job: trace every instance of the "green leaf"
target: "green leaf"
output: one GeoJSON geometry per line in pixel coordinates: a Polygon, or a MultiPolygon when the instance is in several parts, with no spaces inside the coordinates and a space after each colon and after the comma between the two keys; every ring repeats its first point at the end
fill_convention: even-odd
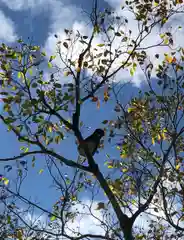
{"type": "Polygon", "coordinates": [[[52,215],[50,219],[52,221],[56,220],[56,216],[54,216],[52,215]]]}
{"type": "Polygon", "coordinates": [[[101,44],[97,44],[98,47],[102,47],[106,44],[102,43],[101,44]]]}
{"type": "Polygon", "coordinates": [[[94,28],[94,33],[99,33],[100,31],[100,27],[97,25],[95,25],[94,28]]]}
{"type": "Polygon", "coordinates": [[[122,36],[120,32],[116,32],[115,35],[116,36],[120,37],[121,36],[122,36]]]}
{"type": "Polygon", "coordinates": [[[51,68],[52,68],[52,63],[50,62],[48,62],[48,67],[51,68]]]}
{"type": "Polygon", "coordinates": [[[24,76],[22,72],[18,72],[17,78],[18,76],[19,80],[20,78],[24,78],[24,76]]]}
{"type": "Polygon", "coordinates": [[[8,215],[7,218],[7,223],[10,224],[11,222],[11,216],[8,215]]]}
{"type": "Polygon", "coordinates": [[[31,67],[29,70],[29,74],[32,75],[33,73],[33,71],[31,67]]]}
{"type": "Polygon", "coordinates": [[[38,84],[37,83],[33,83],[32,86],[32,88],[37,88],[38,84]]]}
{"type": "Polygon", "coordinates": [[[51,56],[50,57],[49,62],[53,61],[53,60],[57,57],[53,55],[51,56]]]}
{"type": "Polygon", "coordinates": [[[105,120],[101,123],[103,124],[107,124],[108,122],[108,120],[105,120]]]}
{"type": "Polygon", "coordinates": [[[135,71],[134,70],[132,67],[130,70],[130,75],[133,76],[135,71]]]}

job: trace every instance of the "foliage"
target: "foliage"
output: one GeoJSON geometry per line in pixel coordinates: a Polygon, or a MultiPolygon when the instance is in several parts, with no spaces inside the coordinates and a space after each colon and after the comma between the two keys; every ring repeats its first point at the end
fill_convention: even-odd
{"type": "MultiPolygon", "coordinates": [[[[3,111],[0,116],[1,120],[7,127],[8,131],[13,132],[21,144],[20,154],[6,159],[2,158],[1,161],[17,160],[19,164],[17,172],[18,186],[14,190],[5,175],[1,177],[1,188],[5,188],[8,196],[16,204],[15,199],[22,202],[26,205],[36,208],[39,213],[47,215],[49,223],[44,226],[35,222],[29,224],[18,207],[10,210],[28,230],[46,234],[44,239],[61,236],[67,239],[124,239],[150,239],[170,239],[183,237],[183,154],[183,119],[184,115],[183,90],[183,71],[184,51],[182,47],[170,53],[165,53],[165,57],[156,70],[157,80],[150,78],[155,66],[148,60],[146,49],[161,46],[173,47],[173,37],[171,32],[167,31],[160,35],[161,41],[158,45],[141,46],[157,25],[163,27],[173,15],[182,11],[182,2],[178,1],[162,2],[155,1],[133,2],[127,1],[121,11],[128,9],[134,14],[138,24],[139,31],[137,36],[133,38],[131,30],[123,31],[128,23],[128,19],[118,15],[111,10],[107,9],[103,12],[98,12],[97,1],[94,1],[94,7],[90,16],[92,31],[90,36],[86,36],[79,32],[76,33],[65,28],[66,40],[58,41],[56,55],[48,56],[41,48],[19,40],[16,47],[9,46],[2,44],[0,48],[1,76],[2,89],[0,93],[3,106],[3,111]],[[114,96],[116,100],[115,112],[117,112],[117,119],[104,119],[103,123],[106,131],[109,135],[109,142],[116,144],[119,155],[119,159],[112,159],[110,155],[106,152],[107,160],[104,167],[99,165],[89,153],[85,145],[84,149],[87,157],[87,164],[80,164],[80,160],[71,160],[64,157],[56,150],[56,146],[62,146],[67,136],[73,134],[78,142],[82,141],[81,128],[84,124],[81,120],[80,114],[85,102],[97,104],[97,108],[101,108],[101,101],[108,103],[114,96]],[[32,167],[35,167],[35,162],[43,155],[46,159],[47,169],[55,185],[59,191],[60,196],[49,211],[35,202],[22,196],[20,192],[20,187],[28,170],[25,158],[32,156],[32,167]],[[143,69],[150,90],[141,92],[126,104],[120,101],[119,93],[123,91],[122,84],[118,90],[113,81],[118,73],[125,69],[129,70],[132,77],[139,66],[143,69]],[[84,216],[89,216],[95,219],[98,225],[103,229],[103,233],[84,233],[77,229],[72,229],[71,225],[84,216]],[[147,226],[148,230],[138,231],[135,222],[142,215],[152,218],[147,226]],[[91,195],[90,204],[86,204],[81,198],[85,190],[91,195]],[[105,194],[102,201],[98,201],[94,210],[96,196],[100,193],[105,194]],[[66,166],[73,170],[73,174],[63,174],[66,166]],[[63,83],[58,74],[68,79],[67,83],[63,83]],[[62,64],[62,68],[57,65],[58,59],[62,64]],[[45,72],[49,73],[49,80],[45,76],[45,72]],[[74,51],[80,46],[79,53],[74,51]],[[95,214],[100,212],[100,218],[95,214]],[[97,40],[99,44],[93,44],[97,40]],[[35,56],[39,53],[39,59],[35,56]]],[[[7,172],[12,170],[12,165],[5,165],[7,172]]],[[[44,169],[40,168],[39,174],[44,174],[44,169]]],[[[23,239],[23,234],[19,233],[18,239],[23,239]]],[[[5,206],[6,201],[0,198],[5,206]]],[[[154,57],[159,58],[158,52],[154,57]]]]}

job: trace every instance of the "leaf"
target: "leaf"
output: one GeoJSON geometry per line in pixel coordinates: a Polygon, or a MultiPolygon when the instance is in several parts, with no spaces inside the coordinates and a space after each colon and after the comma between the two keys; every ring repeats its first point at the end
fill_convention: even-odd
{"type": "Polygon", "coordinates": [[[58,144],[60,142],[61,138],[61,136],[56,136],[55,139],[55,143],[58,144]]]}
{"type": "Polygon", "coordinates": [[[42,174],[44,170],[42,169],[40,169],[39,172],[39,174],[42,174]]]}
{"type": "Polygon", "coordinates": [[[99,202],[97,205],[96,211],[97,210],[105,209],[105,204],[103,202],[99,202]]]}
{"type": "Polygon", "coordinates": [[[50,62],[48,62],[48,67],[51,68],[52,68],[52,63],[50,62]]]}
{"type": "Polygon", "coordinates": [[[178,163],[175,168],[177,170],[181,169],[180,168],[180,165],[178,163]]]}
{"type": "Polygon", "coordinates": [[[80,72],[81,70],[80,66],[79,68],[78,66],[76,69],[76,72],[80,72]]]}
{"type": "Polygon", "coordinates": [[[128,110],[128,114],[129,113],[134,111],[136,109],[131,107],[129,108],[128,108],[127,112],[128,110]]]}
{"type": "Polygon", "coordinates": [[[4,178],[1,179],[3,180],[5,185],[8,185],[9,181],[8,179],[4,177],[4,178]]]}
{"type": "Polygon", "coordinates": [[[92,102],[97,102],[98,101],[98,97],[93,96],[95,97],[92,98],[92,102]]]}
{"type": "Polygon", "coordinates": [[[133,76],[134,74],[134,69],[132,67],[130,70],[130,75],[133,76]]]}
{"type": "Polygon", "coordinates": [[[17,231],[17,234],[18,240],[22,240],[23,238],[23,233],[21,229],[17,231]]]}
{"type": "Polygon", "coordinates": [[[125,153],[123,153],[119,156],[122,158],[127,158],[128,155],[125,153]]]}
{"type": "Polygon", "coordinates": [[[99,110],[100,106],[100,101],[98,99],[97,103],[97,107],[99,110]]]}
{"type": "Polygon", "coordinates": [[[107,124],[108,122],[108,120],[105,120],[101,123],[103,124],[107,124]]]}
{"type": "Polygon", "coordinates": [[[53,61],[53,60],[57,57],[53,55],[51,56],[50,57],[49,62],[53,61]]]}
{"type": "Polygon", "coordinates": [[[154,1],[154,6],[156,7],[160,4],[154,1]]]}
{"type": "Polygon", "coordinates": [[[56,220],[56,216],[54,216],[52,215],[50,219],[52,221],[56,220]]]}
{"type": "Polygon", "coordinates": [[[97,25],[95,25],[94,27],[94,31],[93,29],[94,33],[99,33],[100,31],[100,27],[97,25]]]}
{"type": "Polygon", "coordinates": [[[104,94],[104,101],[107,102],[109,98],[108,91],[105,91],[104,94]]]}
{"type": "Polygon", "coordinates": [[[68,45],[66,41],[65,43],[64,41],[63,46],[68,49],[68,45]]]}
{"type": "Polygon", "coordinates": [[[32,75],[33,73],[33,71],[31,67],[29,70],[29,74],[32,75]]]}
{"type": "Polygon", "coordinates": [[[102,47],[106,44],[101,43],[103,44],[97,44],[98,47],[102,47]]]}
{"type": "Polygon", "coordinates": [[[165,36],[165,34],[160,34],[160,38],[162,38],[162,40],[165,36]]]}
{"type": "Polygon", "coordinates": [[[52,133],[52,126],[49,126],[48,129],[49,132],[52,133]]]}
{"type": "Polygon", "coordinates": [[[152,138],[152,144],[155,145],[155,140],[156,139],[152,138]]]}
{"type": "Polygon", "coordinates": [[[20,78],[24,78],[24,76],[22,72],[18,72],[17,76],[20,80],[20,78]]]}
{"type": "Polygon", "coordinates": [[[120,37],[121,35],[121,33],[120,32],[116,32],[115,35],[116,36],[120,37]]]}
{"type": "Polygon", "coordinates": [[[166,54],[165,59],[168,63],[172,63],[173,59],[172,56],[167,55],[166,54]]]}
{"type": "Polygon", "coordinates": [[[66,71],[62,74],[66,77],[72,73],[68,71],[66,71]]]}

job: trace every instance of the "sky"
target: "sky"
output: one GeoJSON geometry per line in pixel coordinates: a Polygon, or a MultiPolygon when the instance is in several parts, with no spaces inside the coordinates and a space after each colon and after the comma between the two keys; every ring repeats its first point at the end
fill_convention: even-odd
{"type": "MultiPolygon", "coordinates": [[[[4,42],[8,44],[14,43],[17,39],[21,38],[26,41],[28,38],[32,38],[34,43],[43,47],[50,54],[54,53],[56,40],[53,35],[56,34],[63,38],[63,29],[66,28],[81,29],[81,31],[87,32],[90,30],[86,24],[86,17],[84,12],[90,12],[91,8],[91,1],[81,0],[0,0],[0,20],[1,24],[0,39],[0,43],[4,42]]],[[[33,169],[29,167],[28,176],[23,186],[22,193],[26,196],[35,196],[41,202],[42,206],[49,208],[58,196],[54,188],[50,187],[51,181],[46,170],[40,176],[38,172],[40,168],[44,168],[45,162],[40,160],[41,161],[36,161],[36,167],[33,169]],[[40,195],[40,189],[42,190],[40,195]]],[[[102,122],[105,118],[115,118],[114,105],[114,101],[113,99],[108,103],[102,103],[101,108],[97,110],[96,105],[87,103],[87,106],[84,105],[81,115],[82,119],[89,130],[86,128],[82,129],[82,133],[85,137],[92,133],[95,128],[103,127],[102,122]],[[93,113],[93,117],[91,117],[91,113],[93,113]]],[[[4,125],[0,124],[0,133],[1,131],[0,143],[1,149],[0,158],[15,155],[19,152],[20,145],[17,141],[16,137],[12,134],[7,132],[4,125]]],[[[77,150],[74,137],[70,137],[62,144],[62,147],[57,146],[56,150],[67,158],[74,159],[77,157],[77,150]]],[[[128,97],[138,92],[139,88],[145,85],[143,75],[139,70],[132,80],[134,84],[126,87],[125,92],[122,96],[123,101],[127,101],[128,97]]],[[[108,150],[114,158],[117,154],[115,147],[108,145],[107,139],[105,137],[105,149],[95,156],[95,160],[105,162],[106,158],[105,154],[108,150]]],[[[120,0],[99,0],[99,6],[102,10],[108,6],[112,6],[119,11],[119,7],[124,2],[120,0]]],[[[159,29],[157,28],[153,34],[144,44],[150,44],[154,39],[155,44],[159,39],[159,29]]],[[[130,28],[132,28],[135,35],[136,33],[135,22],[130,14],[128,12],[126,17],[130,18],[130,28]]],[[[179,45],[183,40],[183,29],[179,32],[175,36],[179,45]]],[[[173,20],[177,24],[183,25],[183,20],[178,18],[173,20]]],[[[4,173],[4,164],[0,163],[0,173],[4,173]]],[[[130,77],[128,73],[124,73],[123,77],[128,81],[130,77]]],[[[156,50],[148,50],[151,57],[153,56],[156,50]]],[[[165,49],[159,50],[159,53],[163,53],[165,49]]],[[[84,194],[84,198],[88,200],[88,196],[84,194]]],[[[122,73],[117,78],[122,79],[122,73]]],[[[11,181],[11,172],[10,174],[10,183],[11,181]]],[[[101,194],[98,199],[102,198],[101,194]]]]}

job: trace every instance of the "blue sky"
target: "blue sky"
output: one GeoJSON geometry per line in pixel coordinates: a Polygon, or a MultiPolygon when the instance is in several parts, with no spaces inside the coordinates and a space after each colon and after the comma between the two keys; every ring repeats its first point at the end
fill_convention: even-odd
{"type": "MultiPolygon", "coordinates": [[[[0,42],[4,42],[11,45],[17,39],[21,37],[26,41],[28,37],[32,37],[35,43],[45,48],[48,53],[54,53],[54,48],[56,41],[54,34],[62,36],[64,28],[80,28],[83,32],[87,31],[85,21],[86,21],[84,13],[82,13],[82,9],[89,12],[91,8],[90,0],[33,0],[0,0],[0,19],[1,25],[0,38],[0,42]]],[[[46,170],[40,176],[38,173],[39,169],[44,167],[45,164],[44,159],[41,158],[36,160],[36,167],[34,168],[29,167],[28,176],[23,186],[22,193],[29,198],[30,195],[40,200],[42,206],[50,208],[52,203],[57,199],[58,195],[53,187],[47,187],[51,185],[51,181],[46,170]]],[[[104,127],[101,123],[105,118],[110,119],[115,118],[114,105],[113,99],[108,103],[102,103],[100,109],[97,109],[95,104],[88,103],[84,104],[81,115],[81,117],[87,127],[89,127],[89,131],[85,128],[81,130],[85,137],[92,133],[95,128],[104,127]]],[[[6,132],[5,126],[0,125],[0,129],[1,133],[0,142],[1,149],[0,158],[13,156],[19,153],[20,145],[14,135],[6,132]]],[[[61,145],[56,147],[56,151],[60,152],[64,157],[71,159],[76,159],[78,154],[76,148],[74,136],[70,136],[61,145]]],[[[144,86],[143,74],[139,71],[132,80],[133,82],[133,86],[127,86],[122,97],[122,101],[126,100],[133,94],[138,91],[138,88],[144,86]]],[[[107,138],[105,138],[105,149],[95,156],[95,160],[105,162],[105,156],[106,152],[110,153],[113,157],[118,157],[118,152],[116,152],[115,147],[111,146],[107,143],[107,138]]],[[[103,9],[109,5],[115,7],[119,11],[119,7],[123,2],[119,0],[100,0],[100,8],[103,9]]],[[[152,36],[148,40],[145,44],[150,44],[153,40],[154,36],[154,42],[158,42],[158,38],[159,29],[156,29],[152,36]]],[[[121,72],[117,77],[118,79],[129,80],[130,76],[125,72],[121,72]]],[[[127,12],[127,16],[130,17],[130,28],[132,28],[135,35],[136,33],[135,23],[131,16],[127,12]]],[[[177,37],[179,45],[183,40],[183,33],[181,30],[177,37]]],[[[0,163],[0,173],[4,173],[4,164],[0,163]]],[[[149,53],[151,57],[155,54],[155,50],[150,49],[149,53]]],[[[11,185],[11,177],[13,180],[14,174],[10,172],[9,175],[11,185]]],[[[184,20],[180,20],[180,25],[182,25],[184,20]]],[[[163,49],[158,52],[162,53],[166,50],[163,49]]],[[[176,25],[179,19],[175,19],[176,25]]],[[[25,158],[30,161],[30,158],[25,158]]]]}

